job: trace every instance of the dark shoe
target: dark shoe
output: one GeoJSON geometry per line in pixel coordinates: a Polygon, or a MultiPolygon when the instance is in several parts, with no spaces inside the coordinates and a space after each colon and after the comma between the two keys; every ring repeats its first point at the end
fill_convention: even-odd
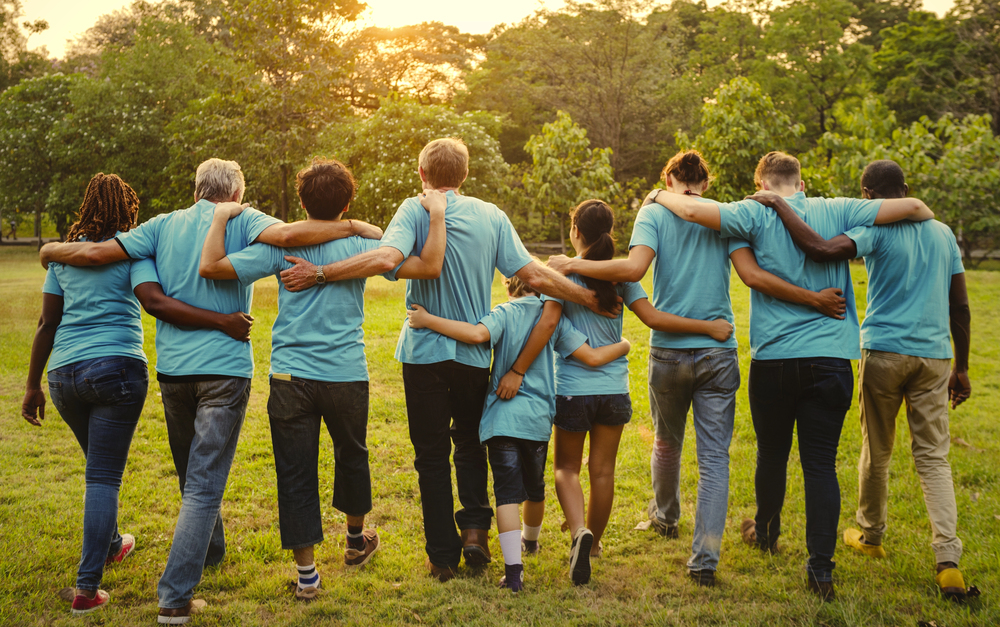
{"type": "Polygon", "coordinates": [[[175,625],[188,623],[191,619],[191,615],[199,612],[207,606],[207,602],[203,600],[197,600],[191,599],[185,607],[179,608],[159,608],[157,623],[162,624],[175,625]]]}
{"type": "Polygon", "coordinates": [[[491,562],[491,556],[488,544],[488,530],[470,529],[466,529],[461,531],[461,536],[463,547],[462,552],[467,566],[485,566],[491,562]]]}
{"type": "Polygon", "coordinates": [[[679,537],[679,530],[677,525],[669,525],[658,519],[658,511],[654,499],[649,502],[647,513],[650,523],[650,528],[660,535],[669,539],[675,539],[679,537]]]}
{"type": "Polygon", "coordinates": [[[372,556],[380,547],[380,541],[376,531],[370,529],[363,531],[364,546],[363,549],[355,549],[348,545],[345,551],[345,562],[346,566],[359,567],[364,565],[370,560],[372,556]]]}
{"type": "Polygon", "coordinates": [[[689,576],[697,585],[707,587],[715,587],[715,571],[708,569],[702,569],[700,570],[689,570],[689,576]]]}
{"type": "Polygon", "coordinates": [[[821,582],[810,579],[808,581],[808,586],[809,590],[817,595],[825,602],[831,602],[835,600],[834,584],[830,581],[825,581],[821,582]]]}
{"type": "Polygon", "coordinates": [[[765,547],[757,541],[756,524],[754,520],[749,518],[744,518],[741,524],[741,539],[747,544],[766,552],[773,554],[779,553],[779,549],[777,541],[769,547],[765,547]]]}
{"type": "Polygon", "coordinates": [[[538,540],[531,541],[522,538],[521,545],[522,543],[522,550],[525,554],[532,555],[537,554],[540,550],[540,544],[538,540]]]}
{"type": "Polygon", "coordinates": [[[582,585],[588,583],[590,578],[591,573],[590,554],[594,538],[593,534],[589,529],[583,528],[574,540],[571,546],[570,569],[571,579],[575,585],[582,585]]]}
{"type": "Polygon", "coordinates": [[[500,580],[498,585],[502,588],[507,588],[514,593],[522,591],[524,587],[523,583],[524,577],[523,568],[523,564],[518,564],[514,565],[505,565],[505,574],[500,580]]]}
{"type": "Polygon", "coordinates": [[[431,575],[443,583],[453,579],[456,575],[455,569],[448,567],[441,567],[434,564],[427,558],[426,565],[431,575]]]}

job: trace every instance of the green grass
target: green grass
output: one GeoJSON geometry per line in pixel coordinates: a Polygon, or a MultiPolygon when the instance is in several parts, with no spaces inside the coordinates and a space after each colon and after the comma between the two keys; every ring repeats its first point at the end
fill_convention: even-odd
{"type": "MultiPolygon", "coordinates": [[[[195,594],[211,603],[197,625],[427,624],[444,623],[495,624],[826,625],[911,625],[932,619],[940,626],[1000,624],[996,591],[1000,582],[1000,459],[997,455],[1000,405],[1000,272],[969,272],[973,316],[972,399],[952,414],[951,432],[972,447],[954,445],[951,454],[965,554],[962,564],[967,581],[983,589],[981,600],[960,607],[938,599],[934,585],[929,527],[902,420],[891,471],[887,560],[873,561],[837,547],[838,602],[823,605],[806,591],[803,490],[796,450],[790,462],[782,554],[768,558],[739,542],[738,521],[753,514],[755,441],[746,398],[748,293],[734,273],[733,296],[744,384],[738,395],[728,520],[717,589],[698,589],[686,580],[684,564],[690,549],[696,482],[693,429],[684,456],[682,539],[671,541],[632,528],[645,518],[652,436],[646,389],[648,332],[631,313],[626,314],[626,335],[632,342],[631,377],[634,418],[625,430],[619,457],[616,503],[591,585],[574,589],[567,574],[568,535],[559,531],[562,518],[549,475],[548,504],[540,556],[525,559],[527,592],[516,597],[495,588],[502,569],[495,532],[491,548],[497,558],[484,575],[462,570],[458,579],[443,585],[426,576],[418,490],[406,425],[400,365],[391,357],[403,313],[403,286],[375,278],[368,284],[366,333],[372,384],[369,434],[374,496],[370,522],[378,527],[385,547],[362,572],[348,572],[342,563],[344,516],[329,507],[333,474],[332,444],[322,442],[320,474],[327,540],[316,551],[326,593],[310,606],[294,602],[287,587],[294,573],[290,553],[280,550],[274,469],[266,413],[269,330],[276,312],[276,284],[272,278],[258,283],[254,306],[257,377],[223,506],[230,552],[221,567],[208,569],[195,594]]],[[[138,549],[127,561],[105,573],[104,587],[112,594],[112,606],[85,619],[71,618],[68,605],[56,597],[59,588],[73,585],[81,538],[84,460],[73,437],[50,404],[44,427],[34,429],[18,416],[30,345],[41,302],[42,271],[32,250],[0,250],[0,405],[7,422],[0,435],[0,625],[155,624],[156,584],[167,556],[180,501],[155,380],[135,437],[121,495],[120,527],[138,537],[138,549]]],[[[860,433],[856,406],[845,421],[838,464],[842,490],[841,532],[854,521],[860,433]]],[[[851,266],[862,311],[866,279],[862,265],[851,266]]],[[[153,320],[145,319],[147,355],[155,358],[153,320]]],[[[502,300],[501,285],[494,283],[494,302],[502,300]]]]}

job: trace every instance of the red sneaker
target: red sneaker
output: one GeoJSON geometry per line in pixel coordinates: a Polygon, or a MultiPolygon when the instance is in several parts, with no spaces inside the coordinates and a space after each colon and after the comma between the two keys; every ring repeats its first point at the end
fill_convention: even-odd
{"type": "Polygon", "coordinates": [[[101,608],[109,602],[110,598],[109,594],[102,590],[97,590],[95,595],[92,599],[78,592],[73,600],[71,612],[75,615],[85,614],[101,608]]]}
{"type": "Polygon", "coordinates": [[[134,536],[130,534],[122,534],[122,546],[118,553],[106,559],[106,565],[110,565],[121,562],[135,549],[136,543],[134,536]]]}

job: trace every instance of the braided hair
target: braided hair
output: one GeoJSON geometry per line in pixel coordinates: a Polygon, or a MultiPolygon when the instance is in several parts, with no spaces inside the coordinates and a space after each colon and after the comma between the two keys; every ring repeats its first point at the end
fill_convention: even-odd
{"type": "Polygon", "coordinates": [[[140,200],[134,190],[117,175],[98,173],[88,183],[83,202],[78,212],[78,219],[69,229],[66,240],[70,242],[85,239],[92,242],[100,242],[110,238],[120,231],[128,231],[135,225],[140,200]]]}
{"type": "MultiPolygon", "coordinates": [[[[615,254],[615,240],[613,235],[614,221],[614,213],[604,201],[594,199],[584,201],[572,210],[570,214],[572,224],[576,226],[580,235],[588,246],[582,258],[592,260],[610,260],[615,254]]],[[[611,282],[580,275],[587,287],[596,293],[600,307],[606,311],[612,311],[618,305],[616,288],[611,282]]]]}

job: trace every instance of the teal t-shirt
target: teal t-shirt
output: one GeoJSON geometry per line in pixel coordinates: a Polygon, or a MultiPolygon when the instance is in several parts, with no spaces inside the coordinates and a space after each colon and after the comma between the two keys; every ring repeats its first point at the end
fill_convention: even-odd
{"type": "MultiPolygon", "coordinates": [[[[653,263],[653,306],[660,311],[692,319],[705,320],[725,319],[731,323],[735,323],[730,296],[730,241],[722,237],[716,231],[681,219],[661,205],[654,203],[640,209],[636,218],[629,247],[641,245],[651,248],[655,255],[653,263]]],[[[668,349],[737,348],[736,333],[726,341],[720,342],[705,334],[668,333],[651,329],[649,346],[668,349]]]]}
{"type": "MultiPolygon", "coordinates": [[[[333,281],[298,292],[290,292],[281,284],[279,276],[278,301],[278,313],[273,325],[270,374],[285,374],[306,379],[328,382],[345,382],[368,381],[363,328],[365,279],[333,281]]],[[[242,284],[249,285],[267,275],[280,275],[281,271],[294,265],[284,260],[285,255],[299,257],[319,266],[336,262],[379,247],[379,240],[351,237],[308,247],[284,249],[264,244],[254,244],[228,257],[242,284]]]]}
{"type": "MultiPolygon", "coordinates": [[[[436,316],[475,324],[490,311],[492,283],[496,269],[508,278],[532,261],[508,217],[495,205],[448,191],[446,215],[447,245],[441,276],[432,280],[407,280],[406,308],[417,303],[436,316]]],[[[394,357],[403,363],[426,364],[452,360],[474,367],[487,368],[490,364],[490,352],[488,346],[464,344],[428,329],[414,329],[404,322],[394,357]]],[[[419,255],[428,235],[429,215],[416,197],[403,201],[385,232],[380,244],[398,249],[404,256],[419,255]]]]}
{"type": "Polygon", "coordinates": [[[482,442],[496,436],[514,437],[534,441],[549,441],[555,409],[555,389],[553,371],[554,351],[566,359],[586,342],[586,336],[574,328],[565,317],[561,318],[549,342],[525,373],[519,392],[511,400],[501,400],[496,393],[499,382],[515,362],[541,315],[542,303],[537,297],[527,296],[499,304],[480,321],[490,332],[490,344],[494,350],[494,361],[491,376],[491,389],[485,401],[480,427],[480,438],[482,442]]]}
{"type": "MultiPolygon", "coordinates": [[[[156,271],[165,294],[196,307],[227,314],[239,311],[250,314],[254,287],[230,280],[217,281],[201,278],[198,272],[202,248],[213,219],[215,204],[204,199],[189,208],[157,216],[116,238],[132,259],[155,258],[156,271]]],[[[157,319],[156,347],[157,351],[156,372],[170,376],[209,375],[251,378],[253,374],[253,353],[251,344],[234,339],[219,330],[177,326],[157,319]]],[[[250,245],[266,228],[281,221],[254,209],[247,209],[227,223],[225,245],[227,254],[235,253],[250,245]]]]}
{"type": "Polygon", "coordinates": [[[949,359],[953,356],[950,338],[949,296],[952,276],[965,272],[957,242],[950,228],[935,219],[922,222],[903,221],[883,226],[854,228],[846,233],[857,245],[858,257],[864,257],[869,279],[866,316],[861,328],[861,348],[935,359],[949,359]]]}
{"type": "Polygon", "coordinates": [[[150,259],[135,261],[127,260],[101,266],[77,267],[56,263],[49,264],[42,292],[63,297],[63,314],[55,335],[53,347],[48,363],[48,370],[94,358],[119,356],[130,357],[147,362],[143,349],[143,335],[140,305],[133,292],[135,287],[145,282],[158,282],[155,265],[150,259]]]}
{"type": "MultiPolygon", "coordinates": [[[[847,302],[845,319],[839,320],[824,315],[813,308],[780,300],[753,290],[751,294],[750,327],[751,357],[762,360],[820,357],[860,359],[859,325],[848,261],[818,263],[811,260],[796,246],[776,213],[771,209],[751,200],[719,204],[722,236],[742,238],[751,244],[760,267],[797,286],[814,291],[834,287],[842,289],[847,302]]],[[[826,240],[859,226],[872,226],[877,215],[882,200],[807,198],[801,191],[785,200],[800,217],[826,240]]]]}
{"type": "MultiPolygon", "coordinates": [[[[628,357],[623,356],[601,367],[591,367],[567,355],[555,359],[555,388],[557,394],[567,396],[625,394],[629,392],[628,357]]],[[[541,301],[552,300],[558,302],[563,306],[562,317],[570,322],[572,326],[587,337],[587,343],[594,349],[621,341],[623,321],[623,312],[613,319],[602,316],[579,304],[543,296],[541,301]]],[[[616,284],[617,294],[622,297],[624,306],[630,307],[634,301],[648,297],[640,284],[631,282],[616,284]]],[[[586,285],[579,275],[571,274],[566,278],[580,285],[586,285]]]]}

